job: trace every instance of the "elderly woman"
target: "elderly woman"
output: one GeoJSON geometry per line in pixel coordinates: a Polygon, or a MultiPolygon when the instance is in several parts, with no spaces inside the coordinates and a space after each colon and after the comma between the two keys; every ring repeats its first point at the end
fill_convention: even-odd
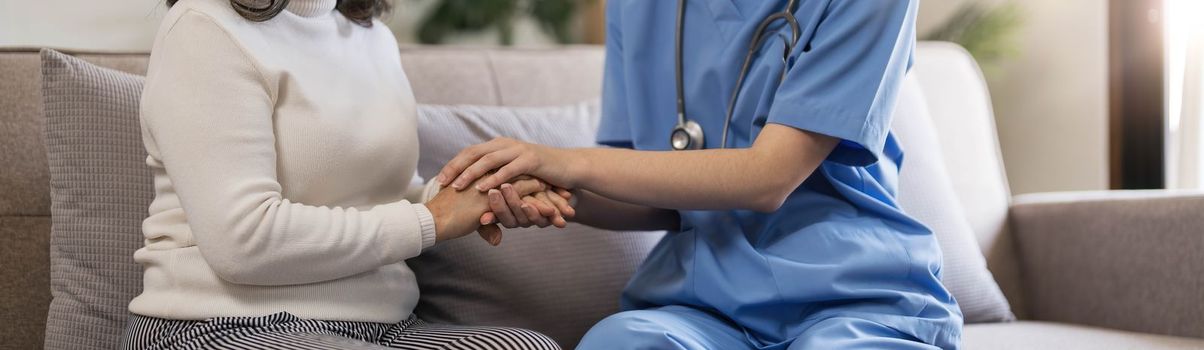
{"type": "MultiPolygon", "coordinates": [[[[155,40],[141,106],[141,120],[157,193],[144,223],[145,245],[134,256],[144,267],[144,291],[129,304],[133,316],[123,340],[123,349],[287,348],[292,349],[373,348],[426,349],[556,349],[555,343],[541,334],[523,329],[431,325],[411,315],[420,295],[414,275],[404,262],[434,245],[475,232],[488,206],[486,195],[467,191],[442,191],[414,175],[419,154],[415,104],[392,33],[374,18],[388,7],[384,1],[373,0],[167,0],[170,9],[155,40]]],[[[533,178],[512,184],[532,205],[551,206],[530,196],[552,190],[533,178]]],[[[496,226],[485,235],[496,244],[496,226]]]]}

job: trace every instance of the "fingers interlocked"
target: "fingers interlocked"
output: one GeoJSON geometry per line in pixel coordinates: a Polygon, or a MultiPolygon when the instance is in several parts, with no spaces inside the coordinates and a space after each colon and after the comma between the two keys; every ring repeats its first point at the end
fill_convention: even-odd
{"type": "Polygon", "coordinates": [[[509,183],[504,183],[496,189],[491,189],[487,191],[491,212],[482,217],[482,224],[496,222],[508,228],[537,226],[541,227],[554,226],[564,228],[567,224],[566,217],[571,217],[574,212],[568,202],[572,194],[565,190],[552,188],[541,180],[524,177],[519,180],[509,183]]]}

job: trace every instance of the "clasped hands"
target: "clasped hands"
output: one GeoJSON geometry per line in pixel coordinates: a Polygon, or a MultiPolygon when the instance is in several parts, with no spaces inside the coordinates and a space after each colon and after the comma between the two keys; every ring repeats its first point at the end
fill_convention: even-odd
{"type": "Polygon", "coordinates": [[[573,195],[566,187],[557,185],[533,174],[537,170],[524,165],[541,156],[526,148],[538,146],[502,138],[467,148],[447,164],[436,179],[443,187],[436,196],[426,203],[435,218],[437,242],[461,237],[475,231],[490,244],[499,245],[502,238],[500,225],[508,228],[536,226],[541,227],[554,226],[563,228],[576,213],[570,203],[573,195]]]}

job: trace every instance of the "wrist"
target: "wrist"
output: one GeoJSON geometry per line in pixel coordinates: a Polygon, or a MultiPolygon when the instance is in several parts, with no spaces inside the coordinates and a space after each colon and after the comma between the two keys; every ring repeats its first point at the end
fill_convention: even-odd
{"type": "Polygon", "coordinates": [[[448,215],[448,211],[443,208],[440,200],[437,198],[430,201],[425,204],[432,217],[434,226],[435,238],[436,243],[441,242],[447,239],[448,226],[450,221],[448,215]]]}
{"type": "Polygon", "coordinates": [[[566,164],[566,178],[569,180],[567,184],[568,188],[573,189],[588,187],[592,182],[590,177],[591,167],[589,163],[588,149],[562,149],[564,156],[564,160],[563,164],[566,164]]]}

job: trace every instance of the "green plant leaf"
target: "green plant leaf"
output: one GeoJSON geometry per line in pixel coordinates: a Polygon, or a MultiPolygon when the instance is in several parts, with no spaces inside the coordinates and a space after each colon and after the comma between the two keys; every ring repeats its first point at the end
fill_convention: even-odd
{"type": "Polygon", "coordinates": [[[492,28],[498,30],[500,42],[504,45],[511,45],[514,40],[514,23],[520,15],[530,16],[540,25],[541,29],[560,43],[571,43],[577,40],[573,35],[572,25],[575,14],[584,6],[591,3],[595,0],[440,0],[418,26],[418,38],[420,42],[430,44],[439,44],[449,35],[456,33],[467,33],[480,32],[492,28]]]}
{"type": "Polygon", "coordinates": [[[955,42],[967,49],[988,74],[997,71],[1001,61],[1019,53],[1018,43],[1015,38],[1017,30],[1023,25],[1023,14],[1019,6],[1010,2],[991,7],[978,2],[972,2],[964,5],[939,27],[923,39],[955,42]]]}

